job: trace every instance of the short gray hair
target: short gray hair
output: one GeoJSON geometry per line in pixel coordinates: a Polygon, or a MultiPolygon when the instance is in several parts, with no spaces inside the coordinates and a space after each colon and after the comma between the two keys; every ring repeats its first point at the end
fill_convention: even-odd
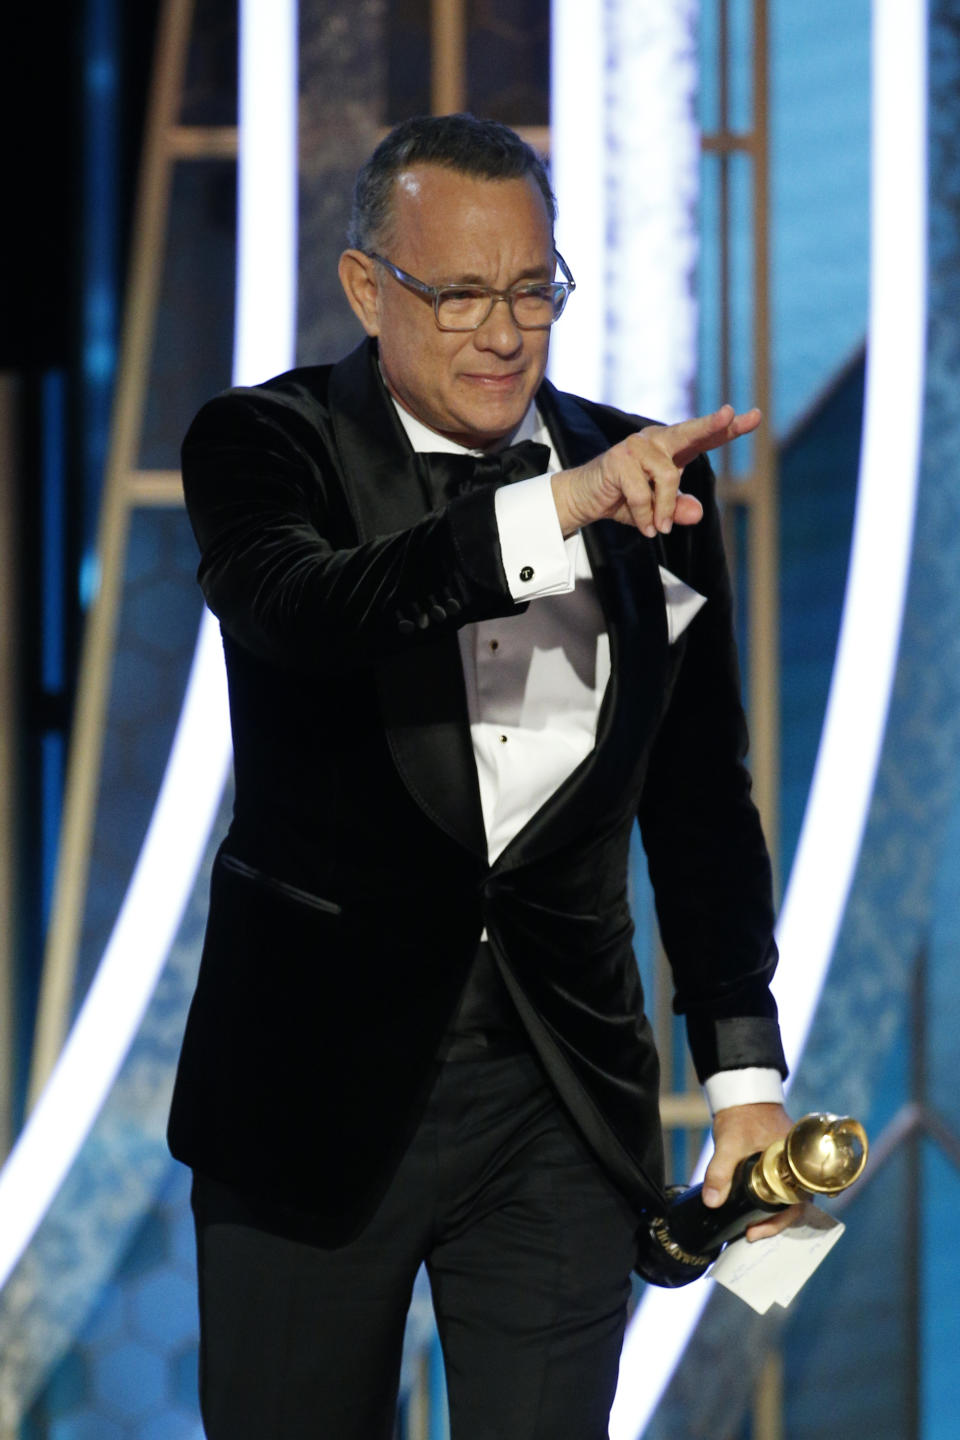
{"type": "Polygon", "coordinates": [[[357,175],[347,235],[348,246],[366,252],[383,245],[392,219],[396,176],[415,164],[436,164],[465,175],[494,180],[531,177],[541,191],[552,226],[556,216],[556,203],[542,158],[511,129],[500,122],[480,119],[468,114],[414,117],[398,124],[379,144],[357,175]]]}

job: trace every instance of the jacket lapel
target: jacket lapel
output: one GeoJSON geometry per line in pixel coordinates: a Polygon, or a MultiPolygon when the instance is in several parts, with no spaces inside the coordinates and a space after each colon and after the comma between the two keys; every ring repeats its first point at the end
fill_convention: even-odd
{"type": "MultiPolygon", "coordinates": [[[[584,537],[610,639],[611,677],[600,712],[596,745],[587,758],[537,812],[497,860],[497,869],[524,863],[557,846],[578,823],[583,808],[614,808],[622,802],[628,778],[624,767],[643,750],[637,737],[651,737],[662,700],[667,656],[666,616],[658,566],[660,547],[627,527],[603,520],[587,528],[584,537]]],[[[454,636],[418,646],[377,666],[377,683],[388,740],[400,776],[413,799],[434,822],[467,849],[485,858],[486,844],[458,642],[454,636]]],[[[333,429],[345,490],[361,541],[412,527],[431,509],[421,470],[379,376],[375,345],[367,341],[332,369],[329,396],[333,429]]],[[[583,406],[545,381],[536,397],[564,468],[584,463],[613,443],[583,406]]]]}
{"type": "MultiPolygon", "coordinates": [[[[397,769],[410,795],[434,823],[467,849],[486,858],[484,826],[469,726],[459,646],[454,635],[414,647],[377,665],[376,680],[388,741],[397,769]]],[[[375,344],[364,343],[332,369],[329,398],[333,429],[347,496],[361,541],[410,528],[431,509],[424,481],[407,438],[378,374],[375,344]]]]}
{"type": "MultiPolygon", "coordinates": [[[[597,739],[593,750],[522,829],[498,859],[497,868],[525,864],[560,845],[579,823],[586,808],[594,818],[622,806],[632,766],[643,759],[646,741],[651,740],[663,700],[668,652],[665,603],[658,566],[662,557],[660,542],[648,540],[633,529],[612,521],[598,521],[582,532],[610,639],[611,674],[598,719],[597,739]]],[[[615,443],[576,399],[544,381],[536,401],[548,425],[563,468],[582,464],[615,443]]]]}

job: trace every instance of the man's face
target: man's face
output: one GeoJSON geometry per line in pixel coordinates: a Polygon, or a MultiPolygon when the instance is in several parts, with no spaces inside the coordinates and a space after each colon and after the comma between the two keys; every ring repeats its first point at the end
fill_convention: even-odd
{"type": "MultiPolygon", "coordinates": [[[[439,331],[429,299],[410,290],[379,265],[370,272],[376,291],[366,328],[378,337],[382,371],[390,392],[407,410],[433,429],[470,448],[484,448],[514,432],[541,381],[547,361],[549,330],[519,330],[506,303],[496,303],[484,324],[476,332],[458,333],[439,331]]],[[[396,180],[393,221],[382,251],[391,262],[430,285],[469,282],[504,291],[515,284],[553,278],[555,265],[550,220],[543,197],[532,178],[487,181],[433,165],[416,165],[396,180]]]]}

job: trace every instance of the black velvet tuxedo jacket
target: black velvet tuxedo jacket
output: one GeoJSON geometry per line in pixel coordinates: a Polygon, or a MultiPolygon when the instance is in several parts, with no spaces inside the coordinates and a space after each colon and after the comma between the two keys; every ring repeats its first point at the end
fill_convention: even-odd
{"type": "MultiPolygon", "coordinates": [[[[626,866],[631,829],[639,817],[664,938],[698,1071],[783,1063],[769,981],[775,962],[769,864],[743,763],[746,738],[732,634],[730,595],[709,465],[688,466],[683,487],[704,502],[704,521],[653,541],[609,521],[583,532],[610,638],[612,673],[600,714],[595,749],[489,866],[456,632],[464,623],[516,614],[500,559],[491,487],[432,510],[423,475],[380,379],[370,341],[336,365],[296,370],[258,387],[225,393],[201,410],[184,443],[183,474],[187,506],[202,554],[199,582],[223,629],[235,751],[235,817],[215,865],[206,942],[176,1083],[170,1127],[172,1153],[204,1173],[278,1197],[327,1219],[333,1236],[361,1225],[400,1155],[434,1075],[436,1053],[485,927],[512,997],[556,1086],[612,1176],[639,1204],[657,1198],[663,1181],[655,1056],[631,945],[626,866]],[[673,646],[668,641],[660,562],[708,598],[707,603],[673,646]]],[[[536,399],[565,466],[585,461],[646,422],[558,392],[545,381],[536,399]]]]}

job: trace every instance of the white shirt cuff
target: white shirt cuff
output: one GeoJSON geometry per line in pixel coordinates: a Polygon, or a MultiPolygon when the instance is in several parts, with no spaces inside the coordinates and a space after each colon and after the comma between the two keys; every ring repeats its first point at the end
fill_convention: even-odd
{"type": "Polygon", "coordinates": [[[495,511],[504,568],[512,599],[525,601],[573,591],[576,577],[576,562],[580,541],[579,533],[564,540],[554,504],[550,473],[498,488],[495,497],[495,511]]]}
{"type": "Polygon", "coordinates": [[[772,1103],[783,1104],[784,1097],[782,1077],[777,1069],[762,1067],[747,1067],[739,1069],[727,1070],[716,1072],[705,1080],[703,1087],[712,1115],[721,1109],[752,1103],[772,1103]]]}

